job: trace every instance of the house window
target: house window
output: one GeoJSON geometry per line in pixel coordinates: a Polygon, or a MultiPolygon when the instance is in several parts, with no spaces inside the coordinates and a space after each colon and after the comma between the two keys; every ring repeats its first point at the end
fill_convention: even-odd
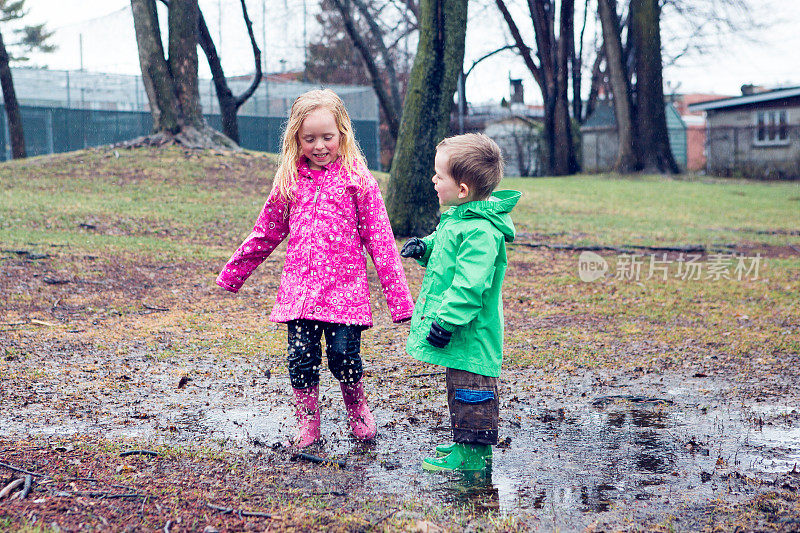
{"type": "Polygon", "coordinates": [[[788,144],[788,129],[787,125],[788,119],[786,110],[773,110],[771,111],[760,111],[756,113],[756,122],[755,143],[761,145],[788,144]]]}

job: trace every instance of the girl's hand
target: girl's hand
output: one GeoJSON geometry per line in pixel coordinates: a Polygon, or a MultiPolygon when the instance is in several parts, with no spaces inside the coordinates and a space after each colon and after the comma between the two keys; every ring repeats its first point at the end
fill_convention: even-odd
{"type": "Polygon", "coordinates": [[[423,257],[427,249],[426,243],[419,238],[413,237],[406,242],[402,248],[400,254],[402,257],[418,259],[423,257]]]}

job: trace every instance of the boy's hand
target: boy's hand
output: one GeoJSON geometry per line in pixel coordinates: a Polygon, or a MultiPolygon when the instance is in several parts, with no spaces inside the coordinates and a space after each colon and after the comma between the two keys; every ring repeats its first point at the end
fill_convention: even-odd
{"type": "Polygon", "coordinates": [[[443,328],[434,320],[431,326],[430,331],[426,339],[431,345],[437,348],[444,348],[451,340],[452,333],[443,328]]]}
{"type": "Polygon", "coordinates": [[[413,237],[406,242],[402,248],[400,254],[402,257],[418,259],[422,258],[426,251],[427,247],[424,241],[417,237],[413,237]]]}

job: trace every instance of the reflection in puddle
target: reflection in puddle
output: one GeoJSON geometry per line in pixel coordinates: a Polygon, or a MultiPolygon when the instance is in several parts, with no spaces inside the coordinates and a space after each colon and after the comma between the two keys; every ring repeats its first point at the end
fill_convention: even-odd
{"type": "MultiPolygon", "coordinates": [[[[476,512],[516,513],[527,509],[550,528],[563,528],[592,519],[589,513],[600,513],[630,506],[639,502],[655,507],[727,497],[731,482],[726,476],[733,471],[756,477],[789,471],[800,459],[800,429],[795,412],[785,409],[771,413],[767,408],[699,407],[680,402],[605,401],[594,406],[589,399],[549,410],[514,401],[502,406],[501,413],[509,423],[501,423],[501,438],[507,445],[495,449],[492,469],[482,474],[432,474],[421,471],[421,459],[433,453],[435,445],[449,441],[450,433],[436,409],[415,409],[379,401],[374,411],[379,424],[379,438],[371,445],[358,444],[349,438],[345,412],[339,397],[334,394],[325,396],[322,430],[326,440],[310,453],[347,459],[348,470],[373,492],[415,498],[437,504],[463,505],[476,512]]],[[[184,405],[123,426],[115,419],[64,423],[35,428],[35,420],[20,412],[8,421],[24,431],[52,434],[101,431],[107,436],[139,436],[166,443],[240,442],[272,445],[293,432],[292,408],[285,402],[241,400],[225,404],[210,397],[212,405],[184,405]]]]}
{"type": "MultiPolygon", "coordinates": [[[[754,426],[744,411],[699,409],[671,404],[620,402],[551,411],[519,405],[508,406],[505,412],[520,423],[502,427],[503,438],[510,437],[509,446],[495,449],[493,467],[485,473],[423,473],[419,464],[439,443],[448,441],[449,429],[440,425],[437,417],[416,416],[413,426],[403,411],[376,408],[376,419],[383,422],[376,443],[366,447],[348,439],[344,409],[333,402],[323,412],[324,443],[313,452],[325,456],[348,457],[348,468],[361,472],[375,491],[469,507],[474,512],[533,510],[557,524],[571,524],[587,513],[603,512],[638,501],[654,505],[667,499],[691,501],[712,498],[729,466],[746,473],[787,472],[800,458],[800,427],[754,426]]],[[[272,443],[291,432],[293,422],[289,406],[271,406],[264,413],[248,407],[207,410],[191,422],[197,428],[204,427],[215,436],[272,443]]]]}
{"type": "Polygon", "coordinates": [[[381,491],[408,495],[410,482],[415,496],[470,506],[476,510],[513,512],[524,509],[541,510],[562,525],[571,523],[570,516],[607,511],[630,502],[672,498],[688,501],[712,498],[728,466],[756,472],[787,471],[800,457],[800,432],[795,428],[776,429],[780,439],[770,431],[754,432],[741,412],[708,412],[674,406],[621,403],[601,408],[579,408],[554,417],[532,408],[522,418],[520,428],[504,428],[511,440],[509,448],[496,448],[492,471],[478,479],[458,474],[448,475],[421,473],[418,462],[429,453],[427,445],[447,440],[447,428],[440,428],[437,435],[426,434],[424,420],[409,441],[400,434],[384,435],[377,445],[376,453],[404,457],[399,468],[388,471],[375,464],[366,465],[368,476],[381,491]]]}

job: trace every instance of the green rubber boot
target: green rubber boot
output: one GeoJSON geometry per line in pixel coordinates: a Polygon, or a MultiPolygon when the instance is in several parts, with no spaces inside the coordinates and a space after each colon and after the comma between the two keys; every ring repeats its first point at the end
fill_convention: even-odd
{"type": "MultiPolygon", "coordinates": [[[[451,443],[449,444],[444,444],[436,446],[436,457],[443,457],[449,455],[453,450],[457,443],[451,443]]],[[[484,456],[484,458],[487,463],[492,462],[493,452],[492,446],[486,446],[487,452],[484,456]]]]}
{"type": "Polygon", "coordinates": [[[484,458],[487,452],[486,448],[491,446],[454,443],[452,451],[447,456],[428,458],[424,459],[422,464],[423,470],[430,471],[479,471],[486,469],[486,462],[484,458]]]}

